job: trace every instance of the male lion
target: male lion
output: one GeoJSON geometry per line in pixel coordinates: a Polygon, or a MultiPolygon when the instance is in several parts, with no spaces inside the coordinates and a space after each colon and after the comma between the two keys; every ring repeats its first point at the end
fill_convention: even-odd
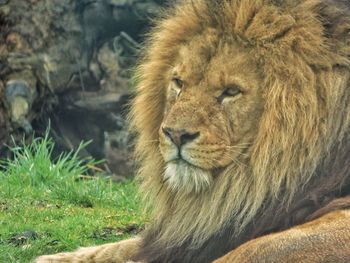
{"type": "Polygon", "coordinates": [[[180,2],[160,20],[150,37],[145,56],[138,71],[139,83],[131,114],[132,126],[137,133],[136,155],[140,165],[139,177],[143,180],[143,192],[153,211],[153,221],[139,238],[102,246],[82,249],[75,252],[41,257],[36,262],[125,262],[129,260],[148,263],[173,262],[231,262],[350,262],[350,163],[350,3],[346,0],[225,0],[217,1],[193,0],[180,2]]]}

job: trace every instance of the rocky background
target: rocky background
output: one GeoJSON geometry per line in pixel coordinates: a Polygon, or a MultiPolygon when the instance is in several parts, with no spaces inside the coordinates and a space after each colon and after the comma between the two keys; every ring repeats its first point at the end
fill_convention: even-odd
{"type": "Polygon", "coordinates": [[[56,143],[55,153],[76,149],[82,140],[91,142],[80,154],[84,157],[91,156],[98,160],[106,159],[103,169],[117,180],[133,174],[130,158],[130,139],[125,118],[128,102],[132,96],[132,71],[137,59],[143,35],[147,30],[151,18],[159,13],[164,0],[0,0],[0,157],[8,157],[8,146],[15,141],[29,140],[35,136],[42,136],[50,125],[50,135],[56,143]]]}

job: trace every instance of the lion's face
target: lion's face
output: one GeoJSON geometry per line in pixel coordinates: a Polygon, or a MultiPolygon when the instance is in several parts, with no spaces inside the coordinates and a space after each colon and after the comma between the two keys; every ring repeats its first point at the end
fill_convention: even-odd
{"type": "Polygon", "coordinates": [[[170,187],[176,190],[180,189],[199,192],[207,188],[215,178],[215,174],[234,163],[247,162],[246,157],[257,133],[259,120],[263,110],[263,103],[261,87],[262,83],[256,64],[248,53],[231,42],[217,42],[212,40],[218,47],[210,46],[206,40],[209,36],[204,35],[196,38],[180,48],[179,54],[175,64],[167,75],[168,85],[166,92],[166,107],[163,121],[159,130],[160,147],[162,155],[166,164],[165,173],[165,179],[170,187]]]}

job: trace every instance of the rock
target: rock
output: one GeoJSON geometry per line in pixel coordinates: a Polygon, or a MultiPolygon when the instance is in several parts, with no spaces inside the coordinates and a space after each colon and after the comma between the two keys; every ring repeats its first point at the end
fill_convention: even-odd
{"type": "Polygon", "coordinates": [[[130,156],[130,144],[131,137],[128,132],[125,117],[127,104],[132,95],[130,78],[140,49],[140,42],[152,16],[158,13],[163,0],[39,0],[24,1],[20,0],[0,1],[0,156],[7,154],[3,145],[10,143],[12,136],[16,142],[22,141],[24,134],[43,134],[51,122],[51,135],[56,143],[55,153],[59,154],[63,150],[69,151],[77,148],[81,141],[93,141],[79,154],[83,157],[91,156],[97,159],[107,159],[106,163],[101,167],[110,173],[116,180],[133,174],[133,166],[130,156]]]}
{"type": "Polygon", "coordinates": [[[36,231],[30,230],[19,234],[15,234],[9,239],[8,243],[10,243],[17,246],[23,245],[29,241],[30,240],[34,240],[38,238],[39,236],[36,231]]]}

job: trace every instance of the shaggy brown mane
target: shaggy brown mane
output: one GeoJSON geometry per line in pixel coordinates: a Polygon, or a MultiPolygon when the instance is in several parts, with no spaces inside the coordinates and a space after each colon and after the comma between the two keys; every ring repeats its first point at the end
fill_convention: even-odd
{"type": "Polygon", "coordinates": [[[139,175],[146,200],[153,212],[154,221],[145,233],[143,246],[140,253],[135,259],[150,262],[207,262],[229,251],[244,241],[269,232],[279,230],[302,222],[315,211],[335,198],[349,193],[350,126],[349,45],[350,13],[347,1],[295,0],[277,1],[251,0],[199,1],[183,1],[164,15],[150,35],[146,49],[146,53],[138,70],[139,83],[131,115],[132,126],[137,135],[136,156],[140,166],[139,175]],[[259,67],[263,82],[265,106],[257,138],[250,150],[246,161],[249,165],[235,164],[228,167],[218,175],[209,191],[199,194],[170,191],[163,181],[164,163],[158,146],[158,131],[163,119],[165,100],[166,75],[176,61],[180,47],[207,30],[212,30],[212,39],[208,39],[208,46],[214,48],[218,40],[223,39],[237,43],[249,53],[259,67]]]}

